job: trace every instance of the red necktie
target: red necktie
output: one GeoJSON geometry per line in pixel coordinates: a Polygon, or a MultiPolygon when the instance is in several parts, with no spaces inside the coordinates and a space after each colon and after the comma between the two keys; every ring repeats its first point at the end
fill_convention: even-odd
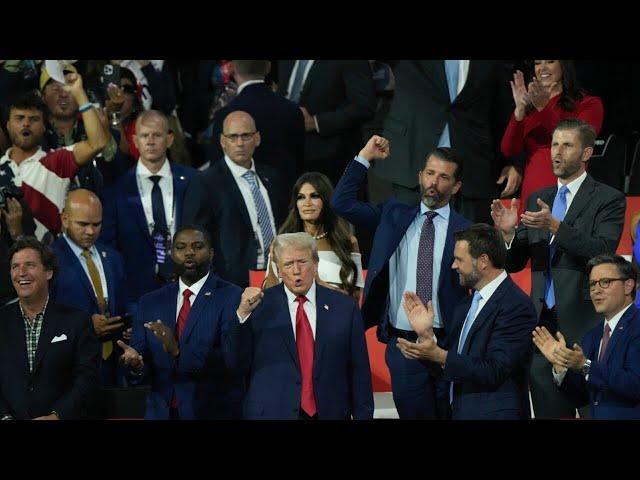
{"type": "Polygon", "coordinates": [[[313,387],[314,340],[312,330],[306,313],[303,306],[307,299],[305,296],[298,296],[296,300],[299,302],[296,314],[296,342],[302,378],[302,384],[301,407],[309,416],[314,416],[317,411],[316,402],[313,387]]]}
{"type": "Polygon", "coordinates": [[[605,326],[600,350],[600,354],[597,361],[601,362],[603,361],[606,349],[610,339],[610,327],[608,323],[608,321],[605,326]]]}
{"type": "MultiPolygon", "coordinates": [[[[183,302],[179,312],[177,321],[176,330],[176,337],[178,341],[183,333],[190,310],[191,306],[189,298],[194,293],[188,289],[183,290],[183,302]]],[[[177,402],[174,388],[172,395],[170,403],[171,408],[177,408],[177,402]]]]}
{"type": "Polygon", "coordinates": [[[179,340],[184,330],[186,323],[191,307],[189,297],[194,294],[188,289],[183,290],[183,302],[180,310],[178,315],[176,333],[176,338],[179,340]]]}

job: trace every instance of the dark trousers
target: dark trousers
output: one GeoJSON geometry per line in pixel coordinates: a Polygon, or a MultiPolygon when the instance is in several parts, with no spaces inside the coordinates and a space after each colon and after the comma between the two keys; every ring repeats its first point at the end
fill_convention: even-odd
{"type": "MultiPolygon", "coordinates": [[[[397,347],[397,337],[400,336],[410,341],[416,341],[417,335],[413,332],[400,332],[392,329],[394,335],[390,338],[385,351],[385,359],[391,375],[392,391],[394,402],[400,419],[444,419],[447,412],[442,409],[443,404],[441,400],[446,390],[444,383],[433,378],[423,362],[416,360],[406,359],[397,347]]],[[[439,340],[445,333],[442,328],[435,332],[439,340]]]]}

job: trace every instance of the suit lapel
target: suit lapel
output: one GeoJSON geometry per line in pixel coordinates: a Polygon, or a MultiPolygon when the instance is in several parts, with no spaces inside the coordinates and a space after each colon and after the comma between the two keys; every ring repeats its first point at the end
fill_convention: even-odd
{"type": "MultiPolygon", "coordinates": [[[[632,318],[634,318],[638,311],[636,307],[632,304],[620,319],[615,329],[612,333],[604,355],[603,362],[606,364],[620,340],[625,334],[625,330],[632,318]]],[[[600,338],[602,338],[603,332],[602,328],[600,331],[600,338]]]]}
{"type": "Polygon", "coordinates": [[[170,166],[172,173],[174,200],[174,209],[175,215],[174,222],[177,230],[181,225],[182,202],[188,182],[186,176],[180,173],[175,165],[170,162],[170,166]]]}
{"type": "Polygon", "coordinates": [[[199,293],[191,309],[187,318],[185,329],[181,338],[181,342],[187,342],[196,325],[208,310],[207,308],[215,295],[217,280],[211,272],[208,278],[199,293]]]}
{"type": "Polygon", "coordinates": [[[510,277],[507,277],[498,287],[485,304],[477,316],[470,329],[465,340],[462,351],[463,354],[468,354],[470,346],[470,340],[486,320],[491,317],[500,303],[506,292],[512,283],[510,277]]]}
{"type": "Polygon", "coordinates": [[[412,208],[410,206],[406,211],[399,215],[398,221],[395,229],[392,234],[392,241],[390,246],[391,254],[395,251],[404,235],[406,234],[407,230],[411,224],[415,219],[419,212],[420,204],[419,204],[412,208]]]}
{"type": "Polygon", "coordinates": [[[68,333],[63,330],[58,329],[58,317],[53,310],[53,305],[49,305],[43,319],[35,357],[33,367],[34,374],[38,369],[43,358],[50,347],[54,335],[60,335],[68,333]]]}
{"type": "Polygon", "coordinates": [[[564,221],[568,224],[572,224],[585,207],[589,204],[593,197],[595,186],[593,179],[588,174],[587,176],[576,194],[565,216],[564,221]]]}
{"type": "Polygon", "coordinates": [[[106,286],[103,286],[105,295],[107,294],[109,311],[112,315],[122,313],[122,312],[115,312],[115,300],[113,292],[115,279],[115,273],[113,269],[113,264],[106,250],[102,246],[96,245],[100,258],[102,264],[106,282],[106,286]]]}
{"type": "MultiPolygon", "coordinates": [[[[233,175],[223,159],[220,163],[221,172],[225,177],[223,184],[229,186],[229,192],[232,198],[227,199],[231,204],[244,206],[238,209],[241,217],[249,231],[253,233],[253,228],[244,199],[237,184],[233,175]]],[[[244,181],[244,179],[240,179],[240,181],[244,181]]]]}
{"type": "Polygon", "coordinates": [[[129,174],[129,178],[127,178],[125,185],[125,194],[127,198],[127,204],[135,220],[134,222],[140,230],[143,236],[153,248],[153,242],[148,229],[148,224],[145,216],[140,193],[137,185],[135,168],[129,174]]]}
{"type": "Polygon", "coordinates": [[[275,321],[277,329],[281,332],[282,338],[298,370],[300,370],[297,348],[290,315],[289,310],[288,300],[284,290],[284,285],[282,284],[272,288],[277,289],[277,294],[275,300],[275,310],[277,313],[275,321]]]}
{"type": "MultiPolygon", "coordinates": [[[[80,260],[74,253],[64,237],[60,236],[58,240],[61,245],[61,252],[64,258],[63,258],[61,263],[65,265],[70,265],[83,288],[92,300],[97,312],[99,309],[97,299],[89,278],[83,268],[80,260]]],[[[106,270],[105,275],[106,277],[106,270]]]]}
{"type": "Polygon", "coordinates": [[[276,227],[277,227],[279,217],[280,219],[279,203],[276,196],[278,193],[274,191],[274,187],[269,176],[265,174],[263,170],[256,165],[256,171],[260,179],[268,193],[271,207],[276,227]]]}
{"type": "Polygon", "coordinates": [[[9,338],[14,341],[9,342],[9,348],[14,352],[10,357],[17,361],[16,367],[23,371],[26,379],[30,373],[28,361],[28,357],[26,343],[26,335],[24,323],[18,301],[14,305],[15,313],[9,320],[9,338]]]}
{"type": "Polygon", "coordinates": [[[314,346],[314,363],[313,370],[314,374],[319,374],[322,363],[321,360],[326,342],[329,336],[330,314],[332,305],[328,301],[325,294],[324,289],[316,284],[316,330],[314,346]]]}
{"type": "Polygon", "coordinates": [[[309,69],[307,76],[302,86],[300,93],[300,99],[299,103],[302,104],[306,101],[307,92],[311,91],[311,85],[317,80],[318,76],[317,72],[321,70],[321,65],[318,64],[322,62],[322,60],[314,60],[313,64],[309,69]]]}
{"type": "Polygon", "coordinates": [[[445,276],[443,273],[444,269],[451,268],[453,261],[454,239],[454,233],[461,227],[460,216],[450,207],[450,213],[442,259],[441,263],[439,279],[438,280],[438,291],[442,288],[445,276]]]}

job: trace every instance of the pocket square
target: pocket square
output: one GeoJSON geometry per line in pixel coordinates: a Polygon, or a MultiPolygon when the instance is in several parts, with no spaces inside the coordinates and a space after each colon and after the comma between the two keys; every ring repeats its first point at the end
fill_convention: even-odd
{"type": "Polygon", "coordinates": [[[68,340],[66,334],[63,334],[59,336],[55,336],[52,340],[51,343],[55,343],[68,340]]]}

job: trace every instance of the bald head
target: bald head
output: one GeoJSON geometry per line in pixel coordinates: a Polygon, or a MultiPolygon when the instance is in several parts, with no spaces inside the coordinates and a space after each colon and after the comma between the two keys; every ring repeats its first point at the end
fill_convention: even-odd
{"type": "Polygon", "coordinates": [[[70,192],[67,197],[62,215],[61,216],[64,232],[71,241],[81,248],[90,248],[96,241],[100,234],[102,221],[102,206],[98,197],[92,192],[85,189],[77,189],[70,192]]]}
{"type": "Polygon", "coordinates": [[[223,130],[220,137],[221,146],[226,155],[235,163],[245,168],[250,168],[253,154],[256,148],[260,145],[261,139],[253,118],[247,112],[241,111],[234,111],[227,115],[223,124],[223,130]]]}

